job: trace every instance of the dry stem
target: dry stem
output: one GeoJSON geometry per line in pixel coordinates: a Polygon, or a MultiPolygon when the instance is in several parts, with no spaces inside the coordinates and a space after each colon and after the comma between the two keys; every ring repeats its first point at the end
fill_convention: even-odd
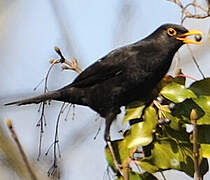
{"type": "Polygon", "coordinates": [[[196,110],[194,109],[192,109],[190,116],[191,122],[194,127],[193,130],[193,148],[194,164],[194,168],[195,172],[194,177],[195,180],[200,180],[202,179],[200,174],[199,159],[199,151],[198,136],[197,121],[198,116],[196,110]]]}
{"type": "Polygon", "coordinates": [[[21,145],[14,129],[12,124],[11,120],[7,119],[7,125],[12,135],[12,137],[14,140],[18,148],[18,150],[19,150],[23,160],[30,175],[32,180],[37,180],[37,178],[31,167],[29,163],[26,155],[21,145]]]}

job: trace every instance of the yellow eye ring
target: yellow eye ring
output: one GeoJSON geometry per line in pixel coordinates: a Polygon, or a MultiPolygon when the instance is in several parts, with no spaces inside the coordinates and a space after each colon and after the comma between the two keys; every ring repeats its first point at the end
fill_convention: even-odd
{"type": "Polygon", "coordinates": [[[175,36],[177,32],[176,31],[176,30],[172,28],[168,28],[167,31],[168,35],[171,36],[175,36]]]}

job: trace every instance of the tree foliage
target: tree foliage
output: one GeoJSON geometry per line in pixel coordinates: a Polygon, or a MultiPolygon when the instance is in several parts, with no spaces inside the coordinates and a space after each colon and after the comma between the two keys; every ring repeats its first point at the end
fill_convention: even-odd
{"type": "MultiPolygon", "coordinates": [[[[132,124],[128,130],[124,134],[124,138],[112,142],[118,162],[122,165],[122,171],[127,171],[130,180],[137,180],[157,179],[152,173],[161,172],[171,169],[181,171],[189,176],[193,177],[195,172],[194,167],[194,161],[192,135],[192,129],[190,132],[186,130],[188,126],[192,124],[192,119],[191,114],[192,110],[196,110],[198,129],[198,139],[200,156],[199,157],[199,163],[201,176],[204,176],[208,169],[208,162],[206,158],[210,157],[210,137],[210,78],[208,78],[194,82],[188,87],[186,87],[186,80],[182,73],[175,77],[167,76],[159,83],[158,87],[154,90],[154,94],[158,94],[158,98],[144,111],[143,118],[140,119],[144,105],[136,102],[130,105],[126,108],[126,114],[123,123],[135,120],[137,123],[132,124]],[[143,169],[141,173],[133,168],[132,163],[139,169],[143,169]]],[[[109,166],[118,174],[113,164],[112,157],[107,147],[106,150],[106,156],[109,166]]],[[[120,174],[115,180],[121,179],[120,174]]]]}

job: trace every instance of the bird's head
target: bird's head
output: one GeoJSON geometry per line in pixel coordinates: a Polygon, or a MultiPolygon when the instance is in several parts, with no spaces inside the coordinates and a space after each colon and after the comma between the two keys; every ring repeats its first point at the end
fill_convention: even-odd
{"type": "Polygon", "coordinates": [[[173,46],[179,48],[181,45],[186,44],[201,44],[201,40],[202,32],[195,30],[188,30],[184,27],[182,25],[172,24],[165,24],[161,26],[153,33],[152,37],[153,36],[156,36],[157,38],[158,39],[154,38],[155,39],[163,42],[161,44],[165,43],[164,44],[164,46],[167,47],[173,46]],[[191,39],[188,37],[193,36],[194,36],[194,39],[191,38],[191,39]]]}

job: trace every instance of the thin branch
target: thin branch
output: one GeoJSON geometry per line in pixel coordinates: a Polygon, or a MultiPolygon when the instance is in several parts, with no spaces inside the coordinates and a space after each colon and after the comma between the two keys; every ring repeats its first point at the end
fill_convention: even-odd
{"type": "Polygon", "coordinates": [[[62,114],[65,107],[65,102],[64,102],[61,107],[60,111],[58,115],[56,125],[56,129],[54,141],[53,145],[54,147],[54,162],[52,166],[49,170],[48,173],[49,176],[54,176],[54,174],[58,172],[57,169],[58,169],[57,158],[57,147],[59,152],[59,157],[61,156],[60,152],[59,143],[58,145],[59,141],[58,135],[59,131],[59,125],[61,114],[62,114]]]}
{"type": "Polygon", "coordinates": [[[197,81],[197,79],[191,76],[189,76],[185,74],[179,74],[175,76],[178,77],[182,77],[190,79],[194,81],[197,81]]]}
{"type": "Polygon", "coordinates": [[[111,170],[110,172],[110,167],[108,164],[104,173],[103,180],[105,180],[107,174],[108,180],[110,180],[114,179],[114,175],[113,175],[111,170]]]}
{"type": "MultiPolygon", "coordinates": [[[[208,8],[203,7],[203,6],[196,2],[198,1],[194,0],[186,5],[184,6],[180,0],[167,0],[174,3],[179,6],[182,9],[181,22],[182,25],[187,18],[202,19],[209,17],[210,17],[210,4],[209,0],[208,1],[206,0],[207,5],[208,3],[208,8]],[[195,14],[193,14],[189,11],[186,9],[189,7],[192,6],[194,7],[195,14]],[[200,13],[202,14],[196,14],[196,8],[197,8],[204,12],[204,14],[200,13]]],[[[192,51],[190,47],[189,46],[188,44],[188,48],[192,57],[193,61],[195,64],[203,79],[205,78],[205,77],[196,60],[195,56],[194,56],[192,51]]]]}
{"type": "Polygon", "coordinates": [[[163,172],[164,171],[160,171],[160,173],[163,178],[163,180],[167,180],[163,172]]]}
{"type": "Polygon", "coordinates": [[[46,126],[45,110],[45,102],[42,102],[41,105],[41,115],[40,119],[37,124],[37,127],[41,126],[40,127],[40,132],[39,143],[39,147],[37,160],[39,160],[41,156],[42,141],[44,130],[44,126],[46,126]]]}
{"type": "Polygon", "coordinates": [[[199,163],[199,149],[198,138],[198,134],[197,123],[198,115],[195,109],[192,109],[190,116],[191,122],[193,126],[193,148],[194,164],[194,168],[195,172],[194,177],[195,180],[199,180],[203,179],[201,177],[199,163]]]}
{"type": "Polygon", "coordinates": [[[58,55],[60,56],[60,60],[52,61],[49,62],[58,63],[62,63],[66,64],[61,67],[63,70],[72,70],[78,73],[78,74],[82,72],[83,71],[79,68],[77,59],[76,58],[72,58],[71,62],[64,57],[60,49],[56,46],[54,47],[56,48],[54,48],[58,55]]]}
{"type": "MultiPolygon", "coordinates": [[[[41,103],[38,111],[39,112],[41,108],[41,115],[40,119],[37,124],[37,127],[41,126],[40,127],[40,131],[39,144],[39,148],[37,160],[39,160],[41,156],[41,155],[42,139],[44,131],[44,126],[46,126],[45,110],[46,101],[45,101],[41,103]]],[[[48,91],[48,81],[49,75],[52,69],[55,64],[56,63],[53,63],[48,70],[46,75],[44,79],[44,93],[47,93],[48,91]]],[[[42,79],[41,82],[33,89],[35,90],[40,86],[43,81],[42,79]]]]}
{"type": "Polygon", "coordinates": [[[96,140],[96,139],[99,134],[101,130],[102,124],[102,118],[101,120],[99,116],[98,118],[97,116],[96,121],[99,120],[100,120],[100,123],[97,131],[93,139],[96,140]]]}
{"type": "Polygon", "coordinates": [[[188,48],[192,57],[193,61],[195,64],[203,79],[205,79],[205,77],[201,69],[200,68],[199,64],[198,64],[194,55],[193,54],[192,50],[188,44],[187,46],[188,48]]]}
{"type": "Polygon", "coordinates": [[[73,104],[69,104],[71,103],[67,104],[65,108],[69,107],[68,108],[68,110],[64,119],[66,121],[67,121],[71,108],[73,104]]]}
{"type": "Polygon", "coordinates": [[[179,0],[167,0],[174,3],[182,9],[181,22],[182,25],[187,18],[202,19],[210,17],[210,5],[209,1],[206,0],[206,2],[208,6],[208,8],[203,7],[203,6],[195,1],[195,0],[190,3],[188,3],[188,4],[184,6],[182,2],[179,0]],[[203,13],[197,14],[196,13],[194,14],[190,12],[190,11],[186,9],[189,7],[192,6],[194,7],[194,11],[196,12],[196,8],[201,10],[202,12],[203,10],[203,13]]]}
{"type": "Polygon", "coordinates": [[[36,91],[43,82],[44,82],[45,78],[43,78],[34,88],[33,90],[36,91]]]}
{"type": "MultiPolygon", "coordinates": [[[[68,61],[63,55],[61,51],[58,47],[53,48],[60,57],[60,59],[51,59],[50,61],[51,65],[48,70],[44,79],[43,78],[34,89],[35,91],[40,86],[43,81],[44,83],[44,93],[47,93],[48,91],[48,81],[50,73],[55,64],[62,63],[69,65],[64,68],[76,71],[78,73],[82,72],[80,71],[82,70],[78,67],[78,63],[76,59],[74,58],[73,57],[72,62],[68,61]]],[[[37,160],[39,160],[41,153],[42,139],[44,131],[44,126],[46,126],[45,109],[46,102],[42,102],[40,105],[38,112],[41,110],[41,115],[40,119],[37,124],[37,126],[40,126],[40,132],[39,149],[38,156],[37,160]]],[[[73,118],[74,116],[74,111],[73,113],[73,118]]],[[[68,111],[67,114],[68,116],[68,111]]],[[[64,69],[63,67],[62,69],[64,69]]]]}
{"type": "Polygon", "coordinates": [[[125,163],[123,163],[123,170],[124,180],[129,180],[129,171],[130,167],[129,169],[129,164],[132,160],[129,156],[125,161],[125,163]]]}
{"type": "Polygon", "coordinates": [[[7,121],[6,122],[9,129],[11,133],[12,137],[14,140],[17,146],[23,160],[30,175],[32,180],[37,180],[37,178],[31,167],[29,163],[26,155],[21,145],[14,129],[12,124],[11,120],[7,119],[7,121]]]}

